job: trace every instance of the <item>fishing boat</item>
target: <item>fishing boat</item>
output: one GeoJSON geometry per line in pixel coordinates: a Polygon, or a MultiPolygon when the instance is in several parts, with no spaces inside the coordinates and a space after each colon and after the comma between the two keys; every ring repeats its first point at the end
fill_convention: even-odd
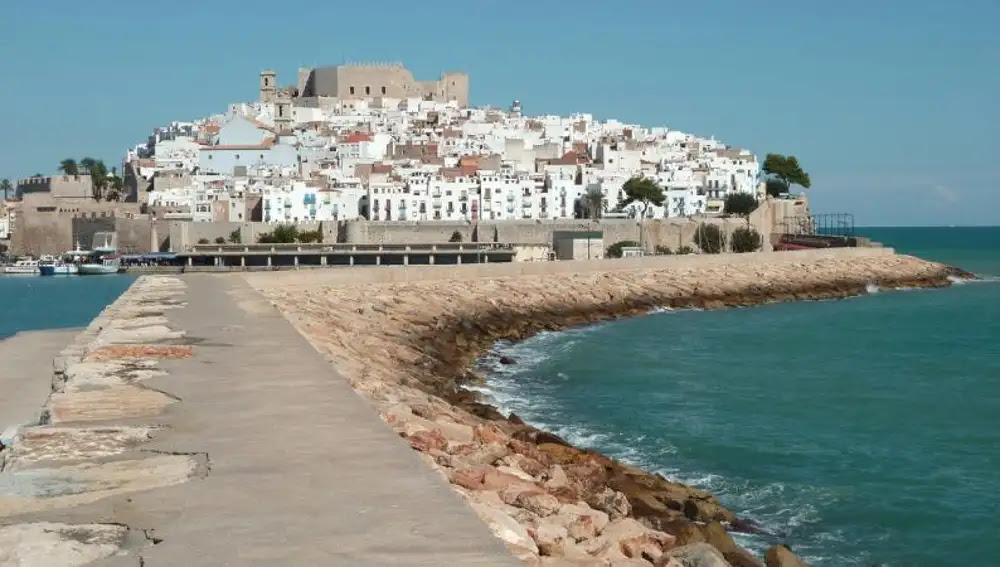
{"type": "Polygon", "coordinates": [[[96,248],[91,254],[89,259],[79,265],[78,270],[78,275],[98,275],[117,274],[121,269],[121,261],[115,248],[96,248]]]}
{"type": "Polygon", "coordinates": [[[39,261],[34,259],[20,259],[11,264],[7,265],[3,267],[3,273],[6,274],[31,275],[39,275],[39,261]]]}
{"type": "Polygon", "coordinates": [[[88,259],[92,253],[88,250],[83,250],[77,241],[75,249],[64,253],[61,258],[47,257],[43,257],[39,264],[39,268],[40,274],[44,276],[59,275],[75,275],[79,273],[79,264],[88,259]]]}
{"type": "Polygon", "coordinates": [[[41,276],[64,275],[74,275],[78,274],[78,265],[74,263],[65,261],[61,259],[53,259],[40,261],[38,267],[41,276]]]}

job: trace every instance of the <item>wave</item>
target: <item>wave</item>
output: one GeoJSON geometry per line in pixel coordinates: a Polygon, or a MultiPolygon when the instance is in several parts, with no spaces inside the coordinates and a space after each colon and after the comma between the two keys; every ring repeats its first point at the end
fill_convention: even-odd
{"type": "MultiPolygon", "coordinates": [[[[593,449],[627,464],[663,475],[667,479],[708,491],[739,516],[755,522],[762,530],[761,534],[732,533],[734,540],[743,547],[759,555],[775,543],[792,541],[796,553],[812,565],[853,565],[867,563],[867,557],[831,554],[830,550],[850,541],[844,533],[819,527],[822,521],[821,510],[835,503],[835,494],[813,486],[788,486],[779,482],[761,484],[708,471],[688,470],[665,465],[679,449],[663,438],[650,439],[643,435],[601,430],[586,424],[574,423],[559,400],[558,383],[527,386],[525,378],[547,361],[565,354],[581,342],[582,335],[593,331],[593,326],[561,332],[544,332],[522,343],[499,342],[479,360],[478,366],[487,372],[485,385],[468,387],[505,414],[515,413],[527,423],[555,434],[577,447],[593,449]],[[515,364],[500,364],[500,357],[514,357],[515,364]]],[[[553,374],[560,382],[572,378],[563,372],[553,374]]]]}

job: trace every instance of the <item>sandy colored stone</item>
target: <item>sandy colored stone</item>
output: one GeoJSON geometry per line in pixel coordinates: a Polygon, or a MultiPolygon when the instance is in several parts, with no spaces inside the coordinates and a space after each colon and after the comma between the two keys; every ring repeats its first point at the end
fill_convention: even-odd
{"type": "Polygon", "coordinates": [[[0,566],[9,567],[76,567],[85,565],[110,556],[118,552],[124,542],[128,530],[124,526],[112,524],[90,524],[74,525],[43,522],[9,525],[0,527],[0,566]]]}
{"type": "Polygon", "coordinates": [[[193,354],[192,346],[134,345],[113,345],[101,347],[93,351],[86,357],[86,361],[99,361],[125,359],[183,359],[190,358],[193,354]]]}
{"type": "Polygon", "coordinates": [[[62,423],[126,419],[157,416],[170,404],[175,403],[177,399],[159,391],[135,386],[126,385],[96,390],[67,393],[63,392],[55,393],[51,396],[47,407],[52,423],[62,423]]]}

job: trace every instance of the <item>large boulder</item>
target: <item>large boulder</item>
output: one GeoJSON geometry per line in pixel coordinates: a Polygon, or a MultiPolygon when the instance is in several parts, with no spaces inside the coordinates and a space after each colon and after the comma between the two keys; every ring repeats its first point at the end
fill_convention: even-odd
{"type": "Polygon", "coordinates": [[[789,547],[785,545],[777,545],[768,549],[765,553],[765,562],[767,567],[808,567],[808,564],[803,561],[791,551],[789,547]]]}
{"type": "Polygon", "coordinates": [[[629,516],[631,509],[629,501],[625,495],[608,487],[604,487],[596,491],[587,494],[585,499],[586,503],[595,509],[600,510],[608,514],[611,519],[619,519],[629,516]]]}
{"type": "Polygon", "coordinates": [[[667,551],[653,564],[657,567],[666,567],[673,559],[683,567],[731,567],[722,554],[712,546],[706,543],[695,543],[671,549],[667,551]]]}
{"type": "Polygon", "coordinates": [[[502,510],[494,506],[484,504],[470,500],[470,504],[481,518],[485,521],[495,535],[507,544],[530,552],[534,554],[538,553],[538,547],[525,528],[502,510]]]}
{"type": "Polygon", "coordinates": [[[566,527],[570,536],[578,542],[596,537],[603,531],[610,521],[607,514],[584,505],[574,504],[563,504],[559,510],[555,521],[566,527]]]}

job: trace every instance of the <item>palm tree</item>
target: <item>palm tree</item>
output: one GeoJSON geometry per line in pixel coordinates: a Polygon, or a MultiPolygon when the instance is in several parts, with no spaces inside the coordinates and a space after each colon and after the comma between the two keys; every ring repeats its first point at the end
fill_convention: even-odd
{"type": "Polygon", "coordinates": [[[97,160],[90,158],[85,158],[80,162],[87,170],[91,177],[93,196],[95,200],[99,201],[104,194],[104,190],[108,187],[109,179],[107,169],[103,161],[97,160]]]}
{"type": "Polygon", "coordinates": [[[12,184],[7,178],[0,180],[0,189],[3,193],[3,199],[7,201],[8,195],[12,188],[12,184]]]}
{"type": "Polygon", "coordinates": [[[74,159],[70,158],[66,158],[61,161],[58,169],[66,175],[78,176],[80,172],[79,167],[77,163],[74,159]]]}
{"type": "Polygon", "coordinates": [[[92,170],[98,162],[93,158],[89,157],[85,157],[80,160],[79,164],[83,171],[87,172],[92,174],[92,170]]]}

